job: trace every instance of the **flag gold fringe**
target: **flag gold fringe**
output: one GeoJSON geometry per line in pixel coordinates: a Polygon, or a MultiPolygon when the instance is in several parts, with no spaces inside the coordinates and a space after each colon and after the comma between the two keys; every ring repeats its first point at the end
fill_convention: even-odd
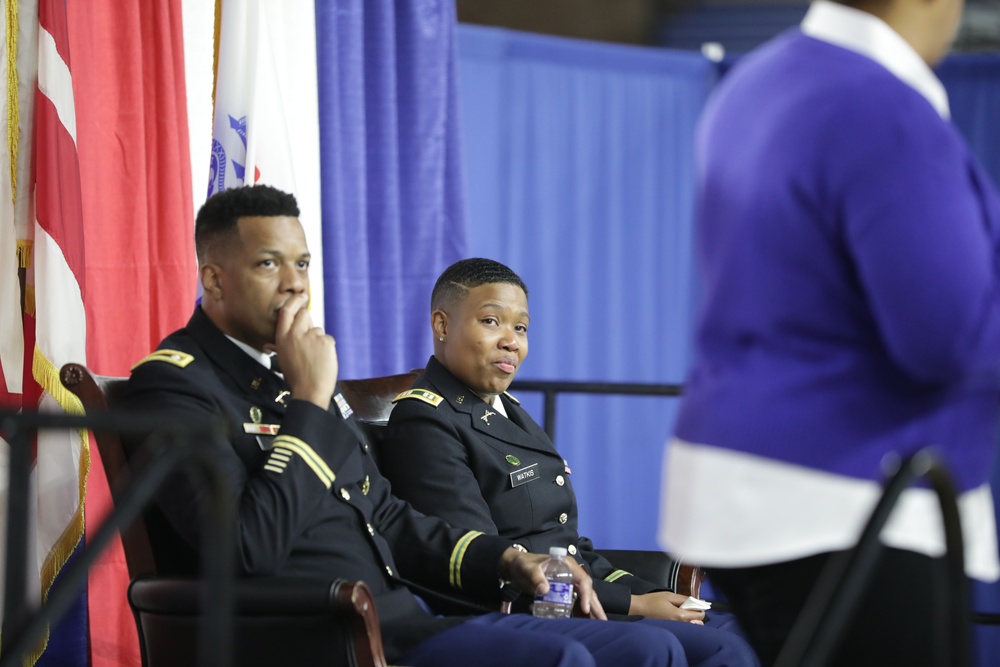
{"type": "Polygon", "coordinates": [[[213,135],[214,133],[215,104],[218,73],[218,66],[221,34],[222,0],[216,0],[215,5],[215,21],[213,47],[213,77],[212,100],[213,135]]]}
{"type": "MultiPolygon", "coordinates": [[[[85,521],[84,506],[91,459],[90,452],[89,435],[87,429],[76,429],[81,442],[81,449],[78,474],[78,505],[70,521],[45,558],[40,574],[43,600],[47,598],[55,579],[70,557],[84,535],[85,521]]],[[[52,396],[66,413],[72,415],[84,415],[85,411],[79,398],[63,386],[59,377],[59,370],[36,346],[33,353],[32,373],[34,378],[47,394],[52,396]]],[[[26,661],[26,665],[34,665],[47,646],[49,635],[47,630],[44,640],[36,651],[26,661]]]]}
{"type": "Polygon", "coordinates": [[[8,117],[7,134],[10,165],[11,199],[12,205],[16,200],[18,155],[19,109],[17,57],[18,5],[17,0],[7,0],[6,5],[7,85],[8,117]]]}
{"type": "Polygon", "coordinates": [[[35,317],[36,313],[35,290],[33,285],[25,285],[24,290],[24,313],[32,317],[35,317]]]}
{"type": "Polygon", "coordinates": [[[18,239],[16,251],[17,254],[18,268],[25,269],[32,268],[33,260],[33,241],[26,239],[18,239]]]}

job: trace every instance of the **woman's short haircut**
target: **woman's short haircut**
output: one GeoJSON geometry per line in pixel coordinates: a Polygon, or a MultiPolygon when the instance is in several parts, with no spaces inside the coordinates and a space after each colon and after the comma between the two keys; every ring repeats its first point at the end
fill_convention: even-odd
{"type": "Polygon", "coordinates": [[[521,278],[507,266],[491,259],[481,258],[470,258],[457,261],[447,268],[437,279],[431,295],[431,310],[443,310],[462,298],[472,289],[481,285],[502,283],[514,285],[522,290],[527,298],[528,290],[521,278]]]}

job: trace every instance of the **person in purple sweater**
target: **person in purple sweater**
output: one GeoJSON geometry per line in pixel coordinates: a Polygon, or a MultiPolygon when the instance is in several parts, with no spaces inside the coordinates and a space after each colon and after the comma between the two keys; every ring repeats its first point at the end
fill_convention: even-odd
{"type": "MultiPolygon", "coordinates": [[[[988,479],[995,453],[1000,400],[1000,196],[952,124],[945,90],[930,68],[944,56],[957,29],[963,0],[819,0],[810,7],[800,27],[782,34],[741,61],[721,82],[705,108],[697,138],[697,256],[702,283],[695,358],[665,462],[661,544],[710,569],[713,584],[730,598],[764,664],[772,663],[828,558],[853,546],[881,493],[880,482],[893,459],[933,445],[950,470],[959,489],[967,574],[987,582],[999,578],[995,515],[988,479]]],[[[944,549],[936,498],[926,487],[907,490],[881,538],[887,548],[878,579],[839,654],[838,664],[930,664],[946,647],[931,626],[942,607],[933,594],[944,549]]]]}

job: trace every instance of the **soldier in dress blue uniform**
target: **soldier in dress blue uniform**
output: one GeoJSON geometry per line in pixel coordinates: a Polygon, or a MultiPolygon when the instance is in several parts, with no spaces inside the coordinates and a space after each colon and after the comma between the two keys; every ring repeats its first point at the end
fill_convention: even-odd
{"type": "MultiPolygon", "coordinates": [[[[227,190],[208,199],[196,219],[196,242],[204,297],[186,327],[168,336],[155,352],[135,366],[126,391],[126,409],[163,412],[181,421],[201,416],[224,418],[231,433],[198,444],[214,455],[231,484],[237,570],[242,575],[301,575],[365,580],[375,594],[387,659],[394,663],[412,665],[602,665],[685,666],[684,653],[673,636],[636,625],[624,629],[594,618],[538,619],[524,615],[436,616],[427,610],[455,600],[448,593],[466,593],[499,601],[500,578],[530,592],[548,589],[539,565],[546,556],[514,550],[511,540],[448,526],[443,520],[422,515],[394,496],[376,467],[336,385],[338,365],[334,339],[312,323],[307,307],[309,254],[294,197],[265,185],[227,190]],[[281,355],[281,373],[271,369],[270,352],[281,355]]],[[[206,495],[197,477],[180,471],[160,491],[149,527],[160,572],[191,574],[197,572],[199,533],[206,495]]],[[[582,609],[598,619],[604,616],[587,574],[574,565],[582,609]]],[[[142,444],[134,440],[125,442],[131,459],[139,461],[142,444]]]]}
{"type": "MultiPolygon", "coordinates": [[[[506,390],[527,354],[529,317],[526,285],[511,269],[490,259],[474,258],[456,262],[438,278],[431,301],[434,354],[412,389],[397,396],[380,456],[380,466],[396,493],[422,512],[441,517],[451,524],[509,538],[527,550],[544,553],[552,546],[560,546],[589,567],[602,606],[611,614],[648,616],[645,622],[669,629],[680,639],[691,665],[756,665],[758,659],[740,635],[715,627],[700,627],[705,612],[678,608],[686,598],[617,568],[596,552],[590,540],[579,536],[577,503],[571,482],[571,470],[547,435],[506,390]]],[[[712,622],[735,630],[733,619],[713,613],[712,622]]]]}

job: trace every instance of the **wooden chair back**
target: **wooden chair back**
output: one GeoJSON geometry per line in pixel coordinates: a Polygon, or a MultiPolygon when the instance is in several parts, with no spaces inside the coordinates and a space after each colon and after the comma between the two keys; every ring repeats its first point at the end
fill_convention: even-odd
{"type": "MultiPolygon", "coordinates": [[[[71,362],[63,366],[60,372],[62,384],[80,399],[88,415],[113,411],[120,403],[128,378],[108,376],[94,376],[85,366],[71,362]]],[[[119,434],[113,431],[94,431],[94,438],[114,503],[118,504],[129,484],[131,476],[119,434]]],[[[156,571],[152,548],[145,523],[141,517],[122,531],[121,537],[130,579],[156,571]]]]}
{"type": "Polygon", "coordinates": [[[386,423],[393,407],[393,399],[401,392],[409,389],[422,372],[422,369],[415,369],[405,373],[364,379],[342,380],[340,384],[345,398],[352,408],[356,420],[369,423],[386,423]]]}
{"type": "Polygon", "coordinates": [[[380,453],[384,439],[386,425],[394,405],[392,401],[400,393],[410,388],[423,370],[416,369],[406,373],[365,379],[343,380],[340,383],[342,393],[354,412],[353,416],[371,446],[371,452],[376,464],[380,463],[380,453]]]}

